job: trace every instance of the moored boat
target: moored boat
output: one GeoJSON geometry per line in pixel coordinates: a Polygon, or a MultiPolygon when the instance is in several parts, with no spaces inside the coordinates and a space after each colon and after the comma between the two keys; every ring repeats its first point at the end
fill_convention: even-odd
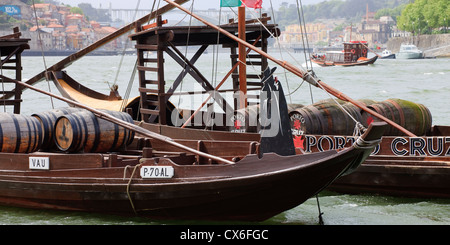
{"type": "Polygon", "coordinates": [[[368,59],[368,50],[366,41],[351,41],[344,44],[344,49],[341,51],[329,51],[324,54],[315,54],[311,55],[310,60],[315,63],[321,66],[348,66],[367,65],[372,64],[379,58],[376,55],[368,59]]]}
{"type": "Polygon", "coordinates": [[[396,55],[389,50],[385,49],[384,51],[383,49],[382,55],[381,53],[380,59],[395,59],[396,57],[396,55]]]}
{"type": "MultiPolygon", "coordinates": [[[[431,115],[427,108],[420,104],[399,100],[392,99],[381,102],[366,100],[362,101],[402,125],[416,134],[418,136],[408,136],[391,127],[386,130],[381,142],[361,166],[350,175],[341,177],[334,182],[328,189],[344,193],[358,194],[365,193],[406,197],[427,198],[450,198],[450,126],[444,126],[432,125],[431,115]]],[[[352,130],[355,126],[355,122],[348,117],[340,108],[330,107],[330,103],[319,102],[315,104],[291,111],[291,117],[294,136],[297,152],[302,153],[318,152],[333,149],[340,149],[355,141],[352,130]],[[295,123],[298,119],[299,123],[295,123]]],[[[342,105],[350,115],[367,125],[374,120],[370,117],[365,117],[364,113],[346,103],[342,105]]]]}
{"type": "MultiPolygon", "coordinates": [[[[328,186],[338,177],[353,172],[374,148],[384,132],[385,123],[374,123],[352,146],[340,151],[332,150],[321,153],[307,155],[281,154],[271,146],[293,146],[292,139],[279,138],[280,130],[274,135],[250,134],[259,140],[253,141],[244,134],[226,131],[224,140],[211,139],[207,140],[183,140],[169,137],[161,132],[147,130],[140,122],[132,122],[123,118],[132,118],[127,112],[106,113],[98,102],[109,102],[121,110],[134,110],[117,95],[103,96],[87,88],[76,85],[62,73],[61,69],[94,48],[90,47],[70,56],[23,83],[18,72],[14,79],[1,75],[2,81],[15,83],[20,92],[24,87],[60,99],[75,107],[82,108],[84,113],[63,113],[54,121],[55,127],[45,127],[54,131],[52,137],[57,148],[12,147],[7,151],[0,153],[0,204],[5,205],[32,208],[110,213],[164,219],[243,220],[263,220],[301,204],[328,186]],[[30,85],[48,76],[64,90],[64,98],[36,88],[30,85]],[[87,100],[100,108],[88,106],[87,100]],[[239,140],[232,139],[239,134],[239,140]],[[107,142],[105,147],[100,144],[107,142]],[[107,130],[108,135],[102,135],[107,130]]],[[[147,72],[158,72],[157,81],[140,75],[140,115],[145,125],[170,127],[170,131],[177,128],[168,124],[166,112],[175,112],[165,101],[167,95],[163,85],[157,90],[144,86],[164,84],[164,74],[160,72],[162,67],[148,67],[141,63],[164,63],[163,52],[172,52],[173,57],[188,67],[184,72],[193,72],[206,88],[214,90],[193,65],[177,52],[174,34],[185,36],[190,28],[164,28],[160,17],[154,28],[141,28],[142,24],[156,14],[152,13],[137,22],[120,29],[119,33],[137,25],[137,49],[139,53],[137,69],[141,75],[147,72]],[[157,59],[144,57],[140,51],[156,51],[157,59]],[[156,94],[156,100],[148,99],[156,94]]],[[[272,75],[274,71],[265,66],[261,70],[263,74],[258,91],[269,86],[271,91],[279,92],[265,98],[264,105],[273,108],[275,112],[287,111],[284,96],[281,85],[272,75]]],[[[41,121],[15,130],[2,130],[3,136],[9,138],[8,132],[20,136],[20,143],[43,142],[45,122],[41,121]],[[28,137],[32,131],[36,138],[28,137]]],[[[1,39],[2,69],[15,55],[16,71],[21,72],[20,56],[24,48],[16,36],[1,39]]],[[[263,43],[271,31],[260,33],[250,25],[246,39],[263,43]]],[[[238,45],[226,39],[235,37],[237,26],[231,26],[221,37],[222,45],[228,45],[235,50],[238,45]]],[[[14,112],[20,113],[20,99],[11,99],[12,93],[3,93],[4,104],[14,105],[14,112]]],[[[278,117],[273,123],[263,127],[283,125],[281,135],[289,136],[285,122],[278,117]]],[[[202,35],[218,37],[217,31],[202,27],[197,29],[202,35]]],[[[162,13],[177,5],[170,0],[168,4],[155,12],[162,13]]],[[[254,48],[241,39],[237,39],[241,45],[254,48]]],[[[199,55],[205,49],[201,38],[199,55]]],[[[190,129],[178,128],[185,133],[190,129]]],[[[287,113],[280,113],[281,117],[287,117],[287,113]]],[[[272,30],[277,33],[276,26],[272,26],[272,30]]],[[[176,0],[180,4],[186,1],[176,0]]],[[[284,66],[289,64],[278,62],[284,66]]]]}
{"type": "Polygon", "coordinates": [[[424,58],[423,53],[422,51],[417,48],[418,47],[412,44],[401,44],[399,52],[395,56],[399,59],[420,59],[424,58]]]}

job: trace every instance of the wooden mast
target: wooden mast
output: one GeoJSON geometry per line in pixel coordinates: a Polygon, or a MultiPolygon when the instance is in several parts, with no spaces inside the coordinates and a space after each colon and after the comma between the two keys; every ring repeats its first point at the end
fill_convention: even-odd
{"type": "MultiPolygon", "coordinates": [[[[247,54],[245,45],[239,42],[238,46],[239,54],[238,52],[239,62],[238,60],[239,66],[239,79],[240,99],[240,109],[243,109],[247,107],[247,91],[246,68],[246,54],[247,54]]],[[[245,6],[239,6],[238,9],[238,36],[240,40],[246,41],[245,6]]]]}
{"type": "Polygon", "coordinates": [[[305,72],[298,68],[285,61],[276,59],[263,51],[248,43],[242,40],[223,29],[205,20],[174,2],[170,0],[163,0],[171,4],[205,24],[217,30],[222,33],[228,37],[262,55],[271,60],[275,63],[281,66],[287,70],[298,76],[314,86],[321,88],[334,96],[342,100],[347,101],[353,104],[359,108],[374,116],[379,118],[384,121],[411,137],[415,137],[417,136],[399,125],[391,120],[372,110],[368,108],[363,104],[351,98],[346,95],[323,82],[307,72],[305,72]]]}

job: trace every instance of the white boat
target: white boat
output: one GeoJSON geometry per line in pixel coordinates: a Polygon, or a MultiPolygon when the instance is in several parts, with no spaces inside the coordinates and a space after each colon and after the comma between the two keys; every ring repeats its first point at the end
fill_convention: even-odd
{"type": "Polygon", "coordinates": [[[416,47],[415,45],[411,44],[401,44],[399,52],[397,54],[397,58],[402,59],[422,59],[423,57],[423,52],[416,47]]]}
{"type": "Polygon", "coordinates": [[[395,53],[394,55],[390,50],[385,49],[382,53],[380,58],[383,59],[395,59],[396,57],[395,53]]]}

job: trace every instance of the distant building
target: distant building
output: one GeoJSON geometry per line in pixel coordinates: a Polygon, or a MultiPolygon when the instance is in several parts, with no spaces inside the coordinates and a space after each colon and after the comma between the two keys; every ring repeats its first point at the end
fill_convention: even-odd
{"type": "Polygon", "coordinates": [[[294,46],[303,45],[304,36],[306,33],[308,43],[313,44],[319,42],[328,42],[328,32],[331,27],[323,23],[320,22],[316,23],[308,23],[301,27],[301,26],[297,24],[286,26],[285,31],[281,34],[280,38],[280,42],[285,46],[289,46],[290,47],[294,46]]]}
{"type": "Polygon", "coordinates": [[[32,47],[36,50],[43,50],[45,51],[53,49],[53,29],[45,27],[43,27],[37,28],[36,26],[30,29],[30,33],[31,39],[29,43],[31,48],[32,47]]]}

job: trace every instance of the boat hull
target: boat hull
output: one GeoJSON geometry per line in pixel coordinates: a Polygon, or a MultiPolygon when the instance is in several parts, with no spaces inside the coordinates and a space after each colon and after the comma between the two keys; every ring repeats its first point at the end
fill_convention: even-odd
{"type": "MultiPolygon", "coordinates": [[[[280,156],[269,152],[260,158],[256,155],[249,155],[234,164],[188,165],[180,165],[168,158],[141,158],[138,164],[116,167],[108,166],[103,154],[48,154],[42,153],[26,154],[0,153],[0,161],[2,165],[0,172],[0,204],[4,205],[40,209],[66,210],[148,217],[154,219],[193,220],[222,220],[261,221],[301,204],[328,186],[338,177],[353,171],[366,159],[376,144],[368,145],[356,143],[352,147],[339,151],[334,150],[306,155],[280,156]],[[140,173],[143,166],[168,166],[174,169],[174,177],[165,179],[144,178],[140,173]],[[52,164],[50,170],[29,170],[29,159],[36,156],[49,158],[48,162],[52,164]]],[[[380,138],[384,131],[383,126],[372,130],[362,138],[369,141],[380,138]]]]}
{"type": "Polygon", "coordinates": [[[311,58],[311,61],[319,65],[324,67],[331,66],[354,66],[369,65],[374,63],[378,58],[378,56],[375,56],[369,59],[355,62],[343,62],[325,61],[317,59],[311,58]]]}
{"type": "Polygon", "coordinates": [[[396,57],[399,59],[422,59],[423,57],[423,53],[409,52],[399,52],[396,57]]]}
{"type": "MultiPolygon", "coordinates": [[[[429,136],[415,137],[393,136],[383,136],[381,144],[376,149],[353,173],[339,178],[330,185],[327,189],[343,193],[357,194],[368,193],[394,196],[418,198],[450,198],[450,127],[446,126],[434,126],[432,130],[433,134],[429,136]]],[[[330,149],[329,142],[333,142],[335,148],[338,142],[351,142],[352,136],[323,135],[309,136],[314,137],[316,141],[308,139],[304,142],[318,142],[315,146],[308,145],[304,146],[314,152],[326,149],[330,149]]]]}
{"type": "Polygon", "coordinates": [[[381,56],[380,59],[396,59],[396,55],[394,54],[389,54],[391,55],[381,56]]]}
{"type": "Polygon", "coordinates": [[[401,157],[374,156],[368,158],[355,172],[347,176],[341,177],[332,184],[329,189],[334,191],[355,194],[368,193],[372,193],[384,195],[417,198],[450,198],[450,158],[445,159],[428,159],[401,157]]]}
{"type": "MultiPolygon", "coordinates": [[[[255,156],[243,160],[235,166],[207,167],[198,166],[190,167],[173,165],[176,171],[188,176],[168,181],[146,181],[135,176],[129,185],[130,177],[122,178],[124,168],[106,169],[99,169],[88,171],[79,170],[61,171],[54,175],[40,176],[35,174],[29,175],[25,172],[19,172],[0,175],[0,203],[4,205],[40,209],[66,210],[116,214],[128,216],[136,215],[156,219],[230,220],[261,221],[301,204],[327,186],[349,166],[358,155],[351,154],[347,156],[343,155],[343,159],[338,161],[332,156],[325,161],[315,164],[299,164],[301,157],[297,156],[280,160],[278,156],[267,156],[275,167],[269,172],[261,172],[260,174],[242,175],[235,173],[242,173],[258,167],[265,167],[264,158],[260,160],[255,156]],[[203,174],[192,175],[191,172],[203,171],[203,174]],[[88,178],[86,174],[93,175],[88,178]]],[[[328,153],[318,155],[318,157],[333,155],[328,153]]]]}

